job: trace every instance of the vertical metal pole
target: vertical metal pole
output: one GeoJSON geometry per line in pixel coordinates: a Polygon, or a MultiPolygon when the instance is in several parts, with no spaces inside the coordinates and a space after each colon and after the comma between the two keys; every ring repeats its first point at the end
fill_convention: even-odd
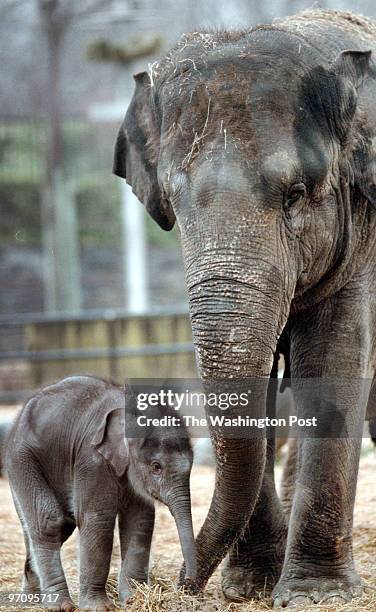
{"type": "Polygon", "coordinates": [[[145,212],[142,206],[125,181],[121,180],[122,231],[123,235],[123,268],[125,276],[124,282],[125,292],[125,303],[130,312],[135,313],[140,313],[145,311],[148,305],[147,276],[147,267],[146,252],[147,246],[144,219],[145,212]]]}
{"type": "Polygon", "coordinates": [[[42,196],[42,237],[43,259],[44,295],[44,309],[50,312],[63,311],[77,312],[81,307],[81,289],[79,243],[74,185],[65,178],[61,167],[54,167],[50,173],[50,179],[44,188],[42,196]]]}
{"type": "Polygon", "coordinates": [[[42,246],[43,262],[42,266],[43,270],[44,302],[44,310],[52,312],[57,311],[56,279],[55,260],[55,252],[54,209],[51,203],[53,192],[51,185],[43,187],[42,194],[41,210],[42,224],[42,246]]]}
{"type": "Polygon", "coordinates": [[[73,312],[80,310],[81,306],[81,287],[79,253],[79,243],[74,185],[72,181],[65,179],[61,170],[55,169],[54,176],[55,232],[55,267],[56,275],[55,280],[58,309],[73,312]]]}

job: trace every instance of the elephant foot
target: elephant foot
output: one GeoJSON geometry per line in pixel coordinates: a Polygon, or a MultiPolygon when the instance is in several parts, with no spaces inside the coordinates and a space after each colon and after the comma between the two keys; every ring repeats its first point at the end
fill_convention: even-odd
{"type": "Polygon", "coordinates": [[[146,575],[143,579],[138,578],[134,578],[131,576],[126,576],[119,579],[119,599],[122,604],[124,604],[135,595],[136,589],[136,582],[142,584],[148,584],[148,579],[146,575]]]}
{"type": "Polygon", "coordinates": [[[285,543],[287,530],[283,522],[277,529],[270,530],[261,543],[259,536],[251,539],[244,539],[235,544],[222,571],[222,590],[225,597],[232,601],[243,601],[247,599],[258,599],[270,597],[273,589],[279,580],[282,570],[285,552],[285,543]]]}
{"type": "Polygon", "coordinates": [[[135,592],[135,588],[133,587],[130,587],[126,588],[122,589],[124,590],[119,591],[119,597],[120,603],[124,604],[126,603],[134,596],[135,592]]]}
{"type": "Polygon", "coordinates": [[[342,605],[349,602],[352,598],[361,596],[363,592],[363,588],[359,577],[355,575],[353,579],[343,578],[336,579],[323,577],[308,579],[296,579],[284,580],[275,587],[273,594],[273,608],[297,608],[300,610],[313,605],[313,604],[342,605]]]}
{"type": "Polygon", "coordinates": [[[116,608],[105,594],[96,596],[80,600],[79,610],[89,610],[92,612],[111,612],[116,610],[116,608]]]}
{"type": "Polygon", "coordinates": [[[69,597],[64,597],[60,602],[54,605],[48,604],[46,607],[46,611],[49,612],[73,612],[78,609],[77,608],[77,607],[72,601],[69,597]]]}
{"type": "Polygon", "coordinates": [[[253,586],[252,572],[246,568],[240,567],[227,567],[222,570],[222,582],[221,580],[222,591],[227,600],[236,602],[240,602],[251,598],[251,594],[253,586]]]}
{"type": "Polygon", "coordinates": [[[185,591],[186,594],[191,595],[198,595],[201,589],[200,589],[198,584],[193,580],[189,578],[185,578],[183,579],[179,579],[178,584],[177,586],[185,591]]]}
{"type": "Polygon", "coordinates": [[[231,565],[229,561],[222,571],[222,591],[225,597],[231,601],[238,602],[254,598],[264,598],[270,596],[273,589],[278,580],[282,566],[282,558],[273,557],[273,561],[269,564],[263,562],[257,565],[253,559],[252,565],[246,564],[242,566],[238,565],[231,565]]]}

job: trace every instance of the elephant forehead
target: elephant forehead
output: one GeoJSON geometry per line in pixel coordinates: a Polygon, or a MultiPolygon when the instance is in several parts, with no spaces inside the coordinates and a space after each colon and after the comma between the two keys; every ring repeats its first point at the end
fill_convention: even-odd
{"type": "Polygon", "coordinates": [[[279,182],[287,185],[295,179],[300,166],[297,151],[295,146],[292,142],[288,142],[282,147],[278,148],[272,153],[262,160],[260,172],[266,182],[271,183],[279,182]]]}
{"type": "Polygon", "coordinates": [[[239,126],[246,125],[258,115],[267,123],[271,118],[275,121],[281,120],[284,125],[291,125],[294,118],[294,92],[296,88],[296,78],[282,80],[270,71],[264,70],[262,65],[254,65],[248,61],[238,62],[228,59],[224,61],[207,61],[204,66],[176,76],[164,84],[160,91],[164,116],[179,122],[182,127],[186,126],[198,130],[205,125],[207,129],[225,122],[239,126]]]}
{"type": "MultiPolygon", "coordinates": [[[[192,174],[193,181],[191,187],[193,197],[199,200],[207,198],[208,192],[216,194],[217,198],[221,200],[222,194],[232,192],[237,193],[238,197],[242,192],[247,199],[251,186],[251,176],[249,168],[244,169],[237,159],[231,159],[226,157],[226,152],[222,146],[221,154],[216,155],[216,160],[206,161],[197,165],[192,174]]],[[[231,147],[231,140],[228,146],[231,147]]]]}
{"type": "Polygon", "coordinates": [[[164,128],[161,145],[166,148],[177,141],[181,143],[181,148],[186,156],[185,162],[190,162],[204,147],[209,158],[220,154],[227,155],[233,148],[244,155],[246,159],[254,161],[270,152],[275,151],[276,143],[288,140],[290,155],[294,136],[295,117],[292,106],[281,92],[277,95],[275,85],[262,87],[257,84],[252,88],[252,75],[248,75],[240,87],[234,75],[216,75],[203,84],[202,82],[191,88],[190,92],[181,92],[179,106],[174,98],[166,101],[164,116],[164,128]]]}

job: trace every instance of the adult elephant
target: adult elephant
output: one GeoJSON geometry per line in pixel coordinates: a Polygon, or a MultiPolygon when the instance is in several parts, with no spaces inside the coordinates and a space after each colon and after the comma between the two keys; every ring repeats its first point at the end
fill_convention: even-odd
{"type": "MultiPolygon", "coordinates": [[[[348,436],[336,439],[305,437],[299,441],[298,474],[288,531],[274,485],[271,446],[267,455],[265,440],[260,437],[249,440],[230,438],[218,429],[213,437],[217,458],[216,486],[209,513],[197,538],[198,585],[201,589],[228,550],[229,558],[223,573],[224,594],[233,599],[254,595],[260,588],[272,586],[275,606],[302,605],[323,600],[348,599],[362,590],[360,580],[354,569],[352,550],[352,521],[365,403],[361,380],[375,374],[376,286],[376,209],[375,170],[376,88],[372,50],[376,48],[376,23],[351,14],[317,10],[244,31],[196,32],[185,35],[174,49],[146,73],[135,75],[136,89],[117,140],[114,173],[128,180],[137,196],[164,230],[172,229],[176,218],[180,230],[199,376],[205,381],[269,377],[274,369],[277,342],[283,330],[288,337],[295,398],[300,415],[307,411],[305,394],[298,382],[305,378],[343,379],[336,389],[336,413],[346,424],[348,436]]],[[[321,416],[327,414],[325,394],[313,389],[313,402],[321,416]]],[[[265,413],[265,391],[260,392],[252,408],[256,417],[265,413]]]]}

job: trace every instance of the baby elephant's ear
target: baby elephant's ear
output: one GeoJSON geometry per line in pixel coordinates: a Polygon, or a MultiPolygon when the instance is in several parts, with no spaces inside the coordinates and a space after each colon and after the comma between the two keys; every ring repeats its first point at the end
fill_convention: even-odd
{"type": "Polygon", "coordinates": [[[123,123],[120,128],[116,142],[113,169],[114,174],[126,180],[139,200],[143,203],[146,209],[155,221],[165,230],[171,230],[175,221],[175,215],[169,203],[161,192],[157,176],[157,172],[160,144],[160,128],[153,99],[152,86],[148,73],[144,72],[134,76],[135,82],[135,91],[123,123]]]}
{"type": "Polygon", "coordinates": [[[117,477],[121,477],[124,473],[129,463],[129,449],[127,440],[125,436],[125,413],[124,409],[114,409],[106,414],[92,440],[92,444],[101,455],[111,464],[115,471],[117,477]]]}

